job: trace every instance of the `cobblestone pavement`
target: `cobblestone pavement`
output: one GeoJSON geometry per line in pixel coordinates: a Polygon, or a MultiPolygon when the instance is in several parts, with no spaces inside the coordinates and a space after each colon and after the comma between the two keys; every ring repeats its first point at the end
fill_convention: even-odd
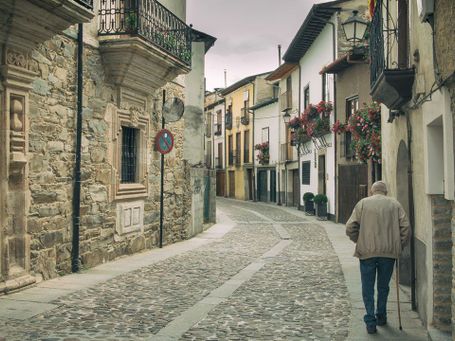
{"type": "Polygon", "coordinates": [[[323,228],[277,207],[220,199],[216,204],[229,218],[236,222],[236,226],[221,239],[182,254],[141,269],[123,274],[89,289],[78,291],[50,302],[59,307],[25,320],[6,319],[0,322],[0,341],[2,336],[8,340],[53,340],[57,341],[94,340],[157,340],[164,327],[208,297],[219,288],[229,282],[238,283],[238,288],[231,294],[219,300],[194,324],[182,331],[177,339],[184,340],[344,340],[348,334],[350,307],[341,267],[323,228]],[[230,280],[251,264],[260,264],[247,280],[230,280]],[[277,251],[269,252],[284,239],[275,226],[280,225],[288,232],[290,240],[277,251]]]}

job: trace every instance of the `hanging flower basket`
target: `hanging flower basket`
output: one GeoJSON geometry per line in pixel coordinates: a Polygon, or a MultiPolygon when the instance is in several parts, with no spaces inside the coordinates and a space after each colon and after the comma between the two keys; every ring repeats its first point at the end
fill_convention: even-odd
{"type": "Polygon", "coordinates": [[[380,107],[378,103],[374,102],[369,105],[363,104],[365,105],[350,116],[347,123],[341,123],[338,119],[332,126],[332,131],[339,134],[346,132],[350,132],[352,136],[351,148],[355,153],[357,159],[365,163],[370,159],[374,162],[381,163],[381,118],[380,107]]]}
{"type": "Polygon", "coordinates": [[[289,126],[293,131],[293,145],[302,144],[311,141],[311,139],[320,137],[330,133],[330,116],[333,110],[331,102],[321,101],[316,105],[310,104],[301,115],[290,120],[289,126]]]}

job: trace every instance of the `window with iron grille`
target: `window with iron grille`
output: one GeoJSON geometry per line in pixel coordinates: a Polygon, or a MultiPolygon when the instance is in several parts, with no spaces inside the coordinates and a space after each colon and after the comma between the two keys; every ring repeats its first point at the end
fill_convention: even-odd
{"type": "Polygon", "coordinates": [[[121,165],[121,183],[135,183],[137,180],[137,171],[138,149],[138,129],[122,126],[122,142],[121,165]]]}
{"type": "Polygon", "coordinates": [[[305,185],[310,185],[310,179],[311,165],[311,161],[303,161],[302,164],[302,184],[305,185]]]}
{"type": "MultiPolygon", "coordinates": [[[[359,100],[358,96],[354,96],[347,99],[346,100],[346,122],[348,121],[350,116],[354,114],[359,108],[359,100]]],[[[346,158],[353,158],[354,156],[354,152],[351,147],[352,137],[350,132],[346,132],[345,135],[345,144],[344,149],[346,158]]]]}

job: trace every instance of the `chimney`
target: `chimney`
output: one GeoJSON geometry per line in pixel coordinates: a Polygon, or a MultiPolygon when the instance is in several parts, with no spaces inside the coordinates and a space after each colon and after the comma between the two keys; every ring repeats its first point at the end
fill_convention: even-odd
{"type": "Polygon", "coordinates": [[[280,67],[281,63],[281,46],[279,43],[278,48],[278,64],[280,67]]]}

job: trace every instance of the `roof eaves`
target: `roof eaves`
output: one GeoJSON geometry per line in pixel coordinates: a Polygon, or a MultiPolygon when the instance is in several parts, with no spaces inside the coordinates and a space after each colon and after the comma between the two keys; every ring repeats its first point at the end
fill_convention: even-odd
{"type": "Polygon", "coordinates": [[[303,23],[294,37],[283,57],[284,61],[292,63],[298,63],[301,58],[303,57],[314,41],[317,38],[331,16],[341,8],[339,7],[332,7],[350,0],[337,0],[339,1],[334,1],[313,5],[303,23]]]}
{"type": "Polygon", "coordinates": [[[223,96],[225,96],[230,93],[247,84],[255,80],[256,78],[270,73],[271,72],[264,72],[266,73],[262,73],[246,77],[226,88],[221,91],[220,94],[223,96]]]}
{"type": "Polygon", "coordinates": [[[249,109],[254,110],[256,110],[263,107],[274,103],[278,101],[278,98],[270,98],[255,105],[249,108],[249,109]]]}

